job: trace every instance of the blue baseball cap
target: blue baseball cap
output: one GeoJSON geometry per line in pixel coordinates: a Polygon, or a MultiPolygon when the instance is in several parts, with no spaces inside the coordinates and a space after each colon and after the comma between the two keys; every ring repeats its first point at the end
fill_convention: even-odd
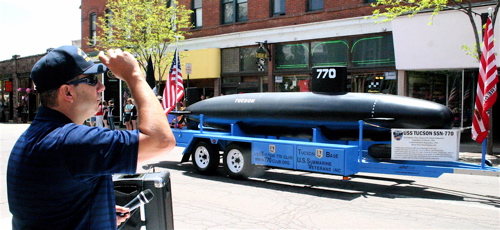
{"type": "Polygon", "coordinates": [[[65,83],[75,78],[80,75],[104,73],[108,68],[102,64],[94,64],[92,60],[79,48],[74,46],[62,46],[51,51],[45,56],[40,59],[34,66],[31,72],[30,78],[32,79],[38,92],[41,93],[56,89],[65,83]]]}

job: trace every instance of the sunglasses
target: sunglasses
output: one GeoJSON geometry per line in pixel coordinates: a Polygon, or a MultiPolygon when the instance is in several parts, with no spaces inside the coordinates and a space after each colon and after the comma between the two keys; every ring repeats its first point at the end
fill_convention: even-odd
{"type": "Polygon", "coordinates": [[[66,83],[64,84],[71,85],[75,85],[75,86],[81,83],[87,84],[93,86],[97,85],[99,81],[99,79],[97,75],[96,74],[92,74],[88,76],[83,78],[72,81],[66,83]]]}

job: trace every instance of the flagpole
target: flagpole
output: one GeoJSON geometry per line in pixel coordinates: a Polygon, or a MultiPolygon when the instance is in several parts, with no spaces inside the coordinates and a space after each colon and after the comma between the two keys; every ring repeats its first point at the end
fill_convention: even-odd
{"type": "MultiPolygon", "coordinates": [[[[488,136],[489,136],[491,132],[489,130],[488,133],[485,139],[483,140],[482,145],[482,151],[481,164],[481,168],[485,169],[485,164],[487,149],[487,140],[489,139],[488,136]]],[[[492,15],[492,9],[490,6],[488,9],[488,19],[490,19],[492,15]]],[[[489,124],[490,124],[488,128],[492,127],[491,126],[491,121],[492,117],[490,115],[489,120],[489,124]]]]}
{"type": "MultiPolygon", "coordinates": [[[[179,45],[179,35],[175,35],[176,42],[176,46],[177,46],[174,53],[175,57],[174,58],[176,59],[176,63],[179,63],[179,67],[180,67],[180,63],[179,50],[178,51],[179,45]]],[[[178,88],[177,83],[177,79],[176,77],[175,86],[175,104],[174,108],[176,112],[177,111],[179,110],[177,99],[177,90],[178,88]]],[[[175,23],[174,24],[176,27],[175,23]]]]}
{"type": "Polygon", "coordinates": [[[482,151],[481,168],[483,169],[485,168],[486,156],[487,146],[487,142],[488,138],[486,138],[483,140],[482,147],[482,151]]]}
{"type": "MultiPolygon", "coordinates": [[[[487,149],[487,140],[489,139],[488,137],[490,134],[489,130],[488,133],[485,139],[483,140],[482,145],[481,163],[481,168],[485,169],[485,164],[487,149]]],[[[488,8],[488,19],[490,19],[492,15],[492,7],[488,8]]],[[[490,122],[489,122],[491,125],[491,116],[488,118],[490,122]]],[[[485,32],[487,29],[489,28],[485,28],[485,32]]],[[[483,53],[482,55],[484,55],[483,53]]]]}

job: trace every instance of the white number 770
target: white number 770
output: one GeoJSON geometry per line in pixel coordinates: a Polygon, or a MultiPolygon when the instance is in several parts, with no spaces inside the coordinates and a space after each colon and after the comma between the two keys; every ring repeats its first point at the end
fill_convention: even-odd
{"type": "Polygon", "coordinates": [[[317,79],[323,78],[323,79],[327,77],[328,75],[328,78],[332,79],[336,77],[336,69],[316,69],[317,73],[318,71],[317,79]]]}

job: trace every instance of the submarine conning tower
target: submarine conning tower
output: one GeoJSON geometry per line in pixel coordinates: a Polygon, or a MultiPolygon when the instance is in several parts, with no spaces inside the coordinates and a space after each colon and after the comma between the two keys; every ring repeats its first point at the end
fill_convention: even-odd
{"type": "Polygon", "coordinates": [[[336,66],[332,67],[312,67],[311,91],[314,93],[323,94],[343,94],[347,93],[347,67],[343,66],[336,66]]]}

